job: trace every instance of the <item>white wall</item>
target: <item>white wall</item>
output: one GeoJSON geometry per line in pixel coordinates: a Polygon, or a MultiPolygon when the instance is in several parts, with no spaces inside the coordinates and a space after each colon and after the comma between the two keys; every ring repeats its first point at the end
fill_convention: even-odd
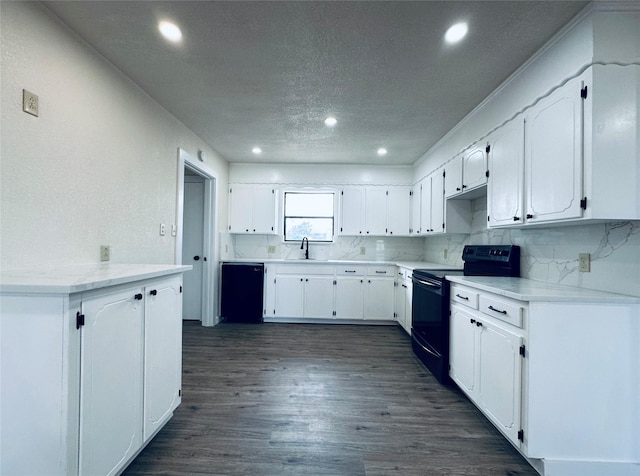
{"type": "MultiPolygon", "coordinates": [[[[99,262],[99,245],[111,245],[112,263],[174,263],[175,237],[159,235],[159,225],[164,222],[169,230],[176,220],[177,162],[179,146],[195,156],[200,148],[206,153],[206,164],[218,173],[222,190],[227,188],[228,164],[224,159],[61,23],[42,6],[34,2],[1,2],[2,67],[1,86],[1,203],[0,262],[3,269],[51,265],[99,262]],[[39,95],[41,115],[37,118],[22,112],[22,88],[39,95]]],[[[227,197],[220,193],[220,226],[225,228],[227,219],[227,197]]]]}

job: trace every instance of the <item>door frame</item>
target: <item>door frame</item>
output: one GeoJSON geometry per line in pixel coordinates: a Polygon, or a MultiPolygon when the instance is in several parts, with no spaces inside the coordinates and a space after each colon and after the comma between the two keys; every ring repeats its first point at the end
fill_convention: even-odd
{"type": "Polygon", "coordinates": [[[202,300],[202,326],[214,326],[220,321],[216,314],[218,298],[218,284],[216,278],[217,264],[219,260],[217,245],[218,227],[218,173],[181,148],[179,148],[177,165],[177,207],[176,212],[177,230],[175,254],[175,264],[182,264],[182,252],[184,228],[184,177],[186,168],[204,178],[204,195],[203,252],[208,261],[203,261],[202,300]]]}

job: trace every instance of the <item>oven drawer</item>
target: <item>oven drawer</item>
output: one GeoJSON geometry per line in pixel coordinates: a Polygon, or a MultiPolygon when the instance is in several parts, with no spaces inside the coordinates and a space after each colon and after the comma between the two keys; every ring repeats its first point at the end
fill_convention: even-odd
{"type": "Polygon", "coordinates": [[[479,295],[477,292],[464,288],[455,285],[451,285],[450,292],[451,300],[458,303],[462,304],[473,309],[478,309],[479,295]]]}
{"type": "Polygon", "coordinates": [[[481,312],[487,315],[513,325],[522,329],[523,312],[524,314],[523,307],[520,305],[488,296],[484,295],[480,295],[479,300],[479,307],[481,312]]]}

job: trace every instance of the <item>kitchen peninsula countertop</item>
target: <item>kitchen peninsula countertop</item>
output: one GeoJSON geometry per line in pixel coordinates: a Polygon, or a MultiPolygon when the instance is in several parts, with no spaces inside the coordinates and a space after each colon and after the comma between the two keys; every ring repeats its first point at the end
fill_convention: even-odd
{"type": "Polygon", "coordinates": [[[0,293],[63,294],[69,294],[122,284],[144,279],[154,278],[183,272],[193,269],[190,265],[134,264],[121,264],[102,263],[98,264],[73,265],[48,268],[4,271],[0,274],[0,293]]]}
{"type": "Polygon", "coordinates": [[[640,303],[640,297],[593,290],[571,286],[532,280],[524,278],[480,276],[447,276],[447,280],[451,282],[469,286],[477,289],[523,301],[568,302],[578,303],[591,302],[628,304],[640,303]]]}

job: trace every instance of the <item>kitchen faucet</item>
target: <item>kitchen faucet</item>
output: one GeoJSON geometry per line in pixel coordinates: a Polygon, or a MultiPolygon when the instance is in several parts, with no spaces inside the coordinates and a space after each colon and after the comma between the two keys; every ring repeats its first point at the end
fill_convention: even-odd
{"type": "Polygon", "coordinates": [[[304,249],[305,240],[307,245],[305,253],[305,259],[309,259],[309,241],[307,237],[304,237],[302,240],[300,249],[304,249]]]}

